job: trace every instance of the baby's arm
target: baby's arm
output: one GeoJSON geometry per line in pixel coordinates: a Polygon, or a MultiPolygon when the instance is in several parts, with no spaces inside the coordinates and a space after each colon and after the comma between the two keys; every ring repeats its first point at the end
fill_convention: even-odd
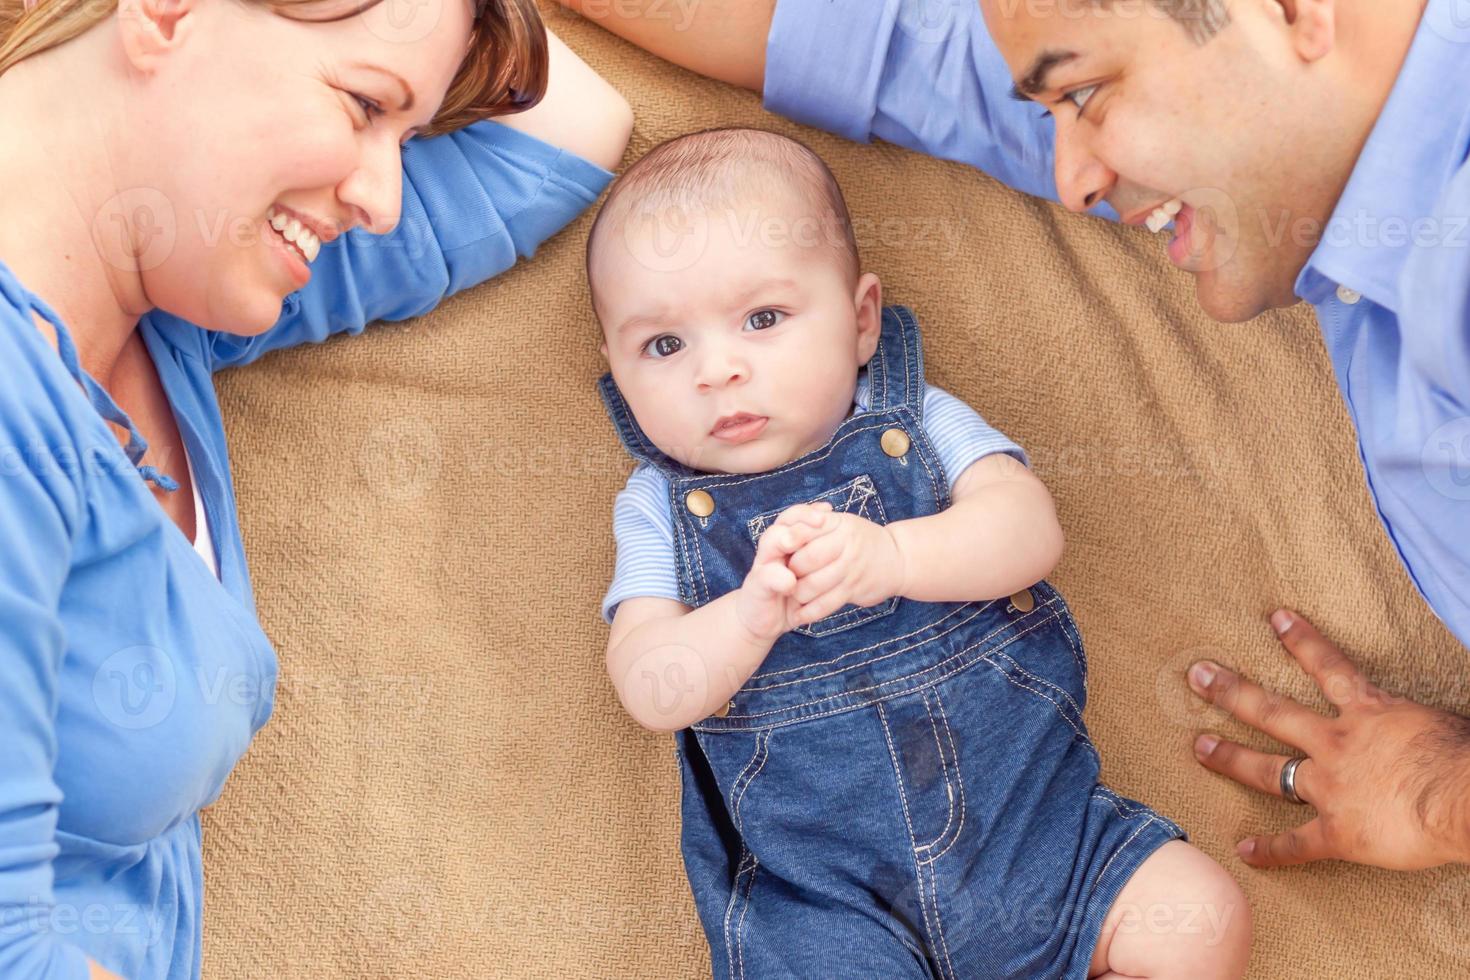
{"type": "Polygon", "coordinates": [[[823,504],[790,507],[761,535],[752,567],[740,587],[694,610],[679,601],[656,597],[639,597],[622,600],[613,619],[607,650],[607,670],[622,703],[635,720],[650,730],[676,731],[711,715],[739,689],[764,660],[776,640],[794,625],[795,606],[789,597],[797,582],[786,560],[819,532],[831,505],[823,504]]]}
{"type": "Polygon", "coordinates": [[[1060,561],[1064,540],[1049,491],[1024,464],[1006,453],[992,453],[968,466],[953,486],[951,507],[937,514],[890,524],[903,568],[899,595],[923,601],[964,601],[993,599],[1011,595],[1043,579],[1060,561]]]}

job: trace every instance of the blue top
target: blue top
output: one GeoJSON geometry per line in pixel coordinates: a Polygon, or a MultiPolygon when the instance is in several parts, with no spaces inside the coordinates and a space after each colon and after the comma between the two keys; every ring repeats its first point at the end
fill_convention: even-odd
{"type": "MultiPolygon", "coordinates": [[[[1297,279],[1296,294],[1315,306],[1336,376],[1357,432],[1360,454],[1378,514],[1419,591],[1460,640],[1470,645],[1470,163],[1470,23],[1457,16],[1456,0],[1429,0],[1405,63],[1316,250],[1297,279]]],[[[1054,199],[1053,125],[1035,106],[1010,99],[1012,80],[986,29],[978,4],[961,0],[918,4],[900,0],[779,0],[768,42],[764,101],[769,110],[864,142],[874,136],[931,154],[969,163],[1022,190],[1054,199]]]]}
{"type": "MultiPolygon", "coordinates": [[[[395,232],[380,238],[355,231],[322,249],[307,287],[287,298],[281,322],[258,338],[217,334],[156,311],[139,322],[195,472],[217,553],[218,580],[154,499],[136,465],[145,447],[127,417],[80,367],[66,326],[0,262],[0,475],[0,813],[0,978],[84,980],[87,956],[128,980],[200,976],[202,878],[199,809],[216,800],[230,771],[271,711],[277,667],[274,651],[258,624],[237,519],[222,422],[210,374],[275,349],[422,313],[444,296],[503,271],[591,204],[612,176],[594,164],[504,126],[484,121],[459,132],[406,145],[402,220],[395,232]],[[32,309],[57,328],[58,351],[34,325],[32,309]],[[103,418],[117,420],[135,435],[128,448],[120,445],[103,418]]],[[[141,474],[167,486],[167,474],[141,474]]]]}
{"type": "MultiPolygon", "coordinates": [[[[674,525],[670,510],[670,485],[668,479],[649,463],[639,463],[614,501],[613,523],[616,548],[615,574],[602,602],[602,619],[610,624],[621,601],[635,597],[660,597],[682,601],[678,587],[674,525]]],[[[995,452],[1009,453],[1023,463],[1030,463],[1023,450],[1008,437],[988,424],[972,407],[942,389],[926,384],[923,390],[921,426],[933,446],[950,489],[972,463],[995,452]]],[[[866,366],[860,370],[852,415],[869,411],[870,388],[866,366]]]]}

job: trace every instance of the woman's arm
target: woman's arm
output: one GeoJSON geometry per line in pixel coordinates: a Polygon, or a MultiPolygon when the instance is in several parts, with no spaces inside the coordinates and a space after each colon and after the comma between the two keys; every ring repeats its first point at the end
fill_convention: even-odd
{"type": "Polygon", "coordinates": [[[625,98],[553,33],[548,30],[549,80],[547,93],[536,106],[525,112],[497,118],[495,122],[531,135],[552,145],[571,152],[608,170],[617,169],[630,138],[633,122],[632,110],[625,98]]]}

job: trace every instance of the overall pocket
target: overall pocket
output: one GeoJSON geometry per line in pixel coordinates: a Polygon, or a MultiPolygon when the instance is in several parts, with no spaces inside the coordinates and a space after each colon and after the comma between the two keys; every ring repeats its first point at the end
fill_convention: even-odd
{"type": "MultiPolygon", "coordinates": [[[[861,517],[880,525],[886,525],[887,519],[877,487],[869,475],[864,474],[802,503],[829,502],[835,512],[846,513],[861,517]]],[[[873,621],[894,612],[900,597],[894,596],[874,606],[860,607],[850,604],[813,623],[797,627],[792,631],[811,637],[823,637],[873,621]]],[[[760,536],[780,514],[794,504],[789,505],[760,514],[748,521],[747,525],[752,541],[758,544],[760,536]]]]}

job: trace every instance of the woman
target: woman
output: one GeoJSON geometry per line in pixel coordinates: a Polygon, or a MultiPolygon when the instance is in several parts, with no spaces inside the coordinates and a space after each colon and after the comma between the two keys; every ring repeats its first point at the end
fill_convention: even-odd
{"type": "Polygon", "coordinates": [[[221,420],[209,374],[276,348],[423,312],[444,295],[502,271],[595,200],[626,145],[631,123],[626,103],[544,30],[532,0],[440,0],[408,6],[333,0],[130,0],[122,11],[110,0],[0,0],[0,187],[6,188],[0,235],[0,782],[0,977],[198,977],[200,970],[202,876],[199,809],[217,798],[227,775],[271,711],[277,660],[256,619],[236,516],[221,420]],[[510,128],[485,119],[531,108],[510,128]]]}

